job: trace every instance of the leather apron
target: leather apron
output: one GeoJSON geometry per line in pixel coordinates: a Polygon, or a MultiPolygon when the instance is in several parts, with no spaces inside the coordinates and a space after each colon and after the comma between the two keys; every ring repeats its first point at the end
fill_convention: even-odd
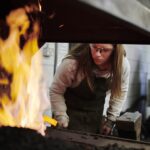
{"type": "Polygon", "coordinates": [[[95,78],[94,84],[95,86],[94,91],[91,91],[90,87],[88,85],[87,81],[84,79],[77,87],[73,88],[67,88],[67,89],[64,95],[66,101],[67,109],[67,113],[69,117],[69,124],[68,129],[94,133],[99,133],[100,129],[101,122],[103,113],[104,103],[105,103],[106,91],[108,90],[107,81],[108,79],[103,78],[101,77],[97,77],[99,78],[95,78]]]}

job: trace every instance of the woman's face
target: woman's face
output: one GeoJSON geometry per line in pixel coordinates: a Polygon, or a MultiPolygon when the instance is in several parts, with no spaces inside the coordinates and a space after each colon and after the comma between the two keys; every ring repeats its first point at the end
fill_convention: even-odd
{"type": "Polygon", "coordinates": [[[113,50],[113,45],[111,44],[99,44],[93,43],[95,44],[90,44],[91,53],[93,60],[94,61],[96,65],[101,66],[105,65],[109,62],[111,54],[112,54],[113,50]]]}

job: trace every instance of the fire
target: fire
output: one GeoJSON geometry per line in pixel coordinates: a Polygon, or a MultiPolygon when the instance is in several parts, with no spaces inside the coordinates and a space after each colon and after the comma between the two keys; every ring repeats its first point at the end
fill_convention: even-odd
{"type": "MultiPolygon", "coordinates": [[[[40,54],[37,61],[31,62],[33,56],[38,50],[38,41],[39,27],[38,22],[34,22],[32,32],[27,36],[27,32],[30,26],[30,22],[28,17],[25,12],[31,10],[26,7],[28,9],[20,8],[13,11],[7,16],[6,21],[9,26],[10,30],[8,38],[4,40],[0,37],[0,67],[4,68],[8,74],[12,75],[10,86],[10,96],[4,94],[0,96],[0,126],[10,126],[25,127],[37,130],[44,135],[45,125],[44,126],[43,113],[44,109],[47,107],[48,103],[47,101],[43,101],[39,93],[40,93],[41,88],[39,83],[41,79],[42,70],[41,65],[41,60],[42,58],[40,54]],[[20,43],[20,39],[22,35],[27,41],[21,49],[20,43]]],[[[0,84],[8,85],[9,83],[8,79],[5,77],[0,80],[0,84]]]]}

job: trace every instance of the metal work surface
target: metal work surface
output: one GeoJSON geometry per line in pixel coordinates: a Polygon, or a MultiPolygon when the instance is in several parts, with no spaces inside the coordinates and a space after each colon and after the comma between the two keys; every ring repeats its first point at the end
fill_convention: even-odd
{"type": "Polygon", "coordinates": [[[67,130],[63,129],[59,129],[47,128],[46,135],[48,137],[53,138],[60,139],[68,141],[73,141],[78,143],[82,143],[96,146],[100,147],[104,147],[108,145],[111,145],[116,144],[120,147],[124,146],[126,148],[130,148],[148,150],[150,149],[150,143],[143,142],[139,141],[131,140],[120,138],[110,136],[106,136],[95,134],[86,133],[74,131],[67,130]]]}

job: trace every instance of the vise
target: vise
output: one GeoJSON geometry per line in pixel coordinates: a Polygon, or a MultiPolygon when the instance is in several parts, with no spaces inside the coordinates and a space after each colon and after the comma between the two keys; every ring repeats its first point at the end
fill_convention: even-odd
{"type": "Polygon", "coordinates": [[[141,112],[140,114],[137,110],[136,112],[127,112],[122,115],[118,118],[117,117],[116,123],[116,127],[118,131],[118,136],[123,138],[127,138],[136,140],[140,140],[141,129],[142,117],[141,112]]]}

